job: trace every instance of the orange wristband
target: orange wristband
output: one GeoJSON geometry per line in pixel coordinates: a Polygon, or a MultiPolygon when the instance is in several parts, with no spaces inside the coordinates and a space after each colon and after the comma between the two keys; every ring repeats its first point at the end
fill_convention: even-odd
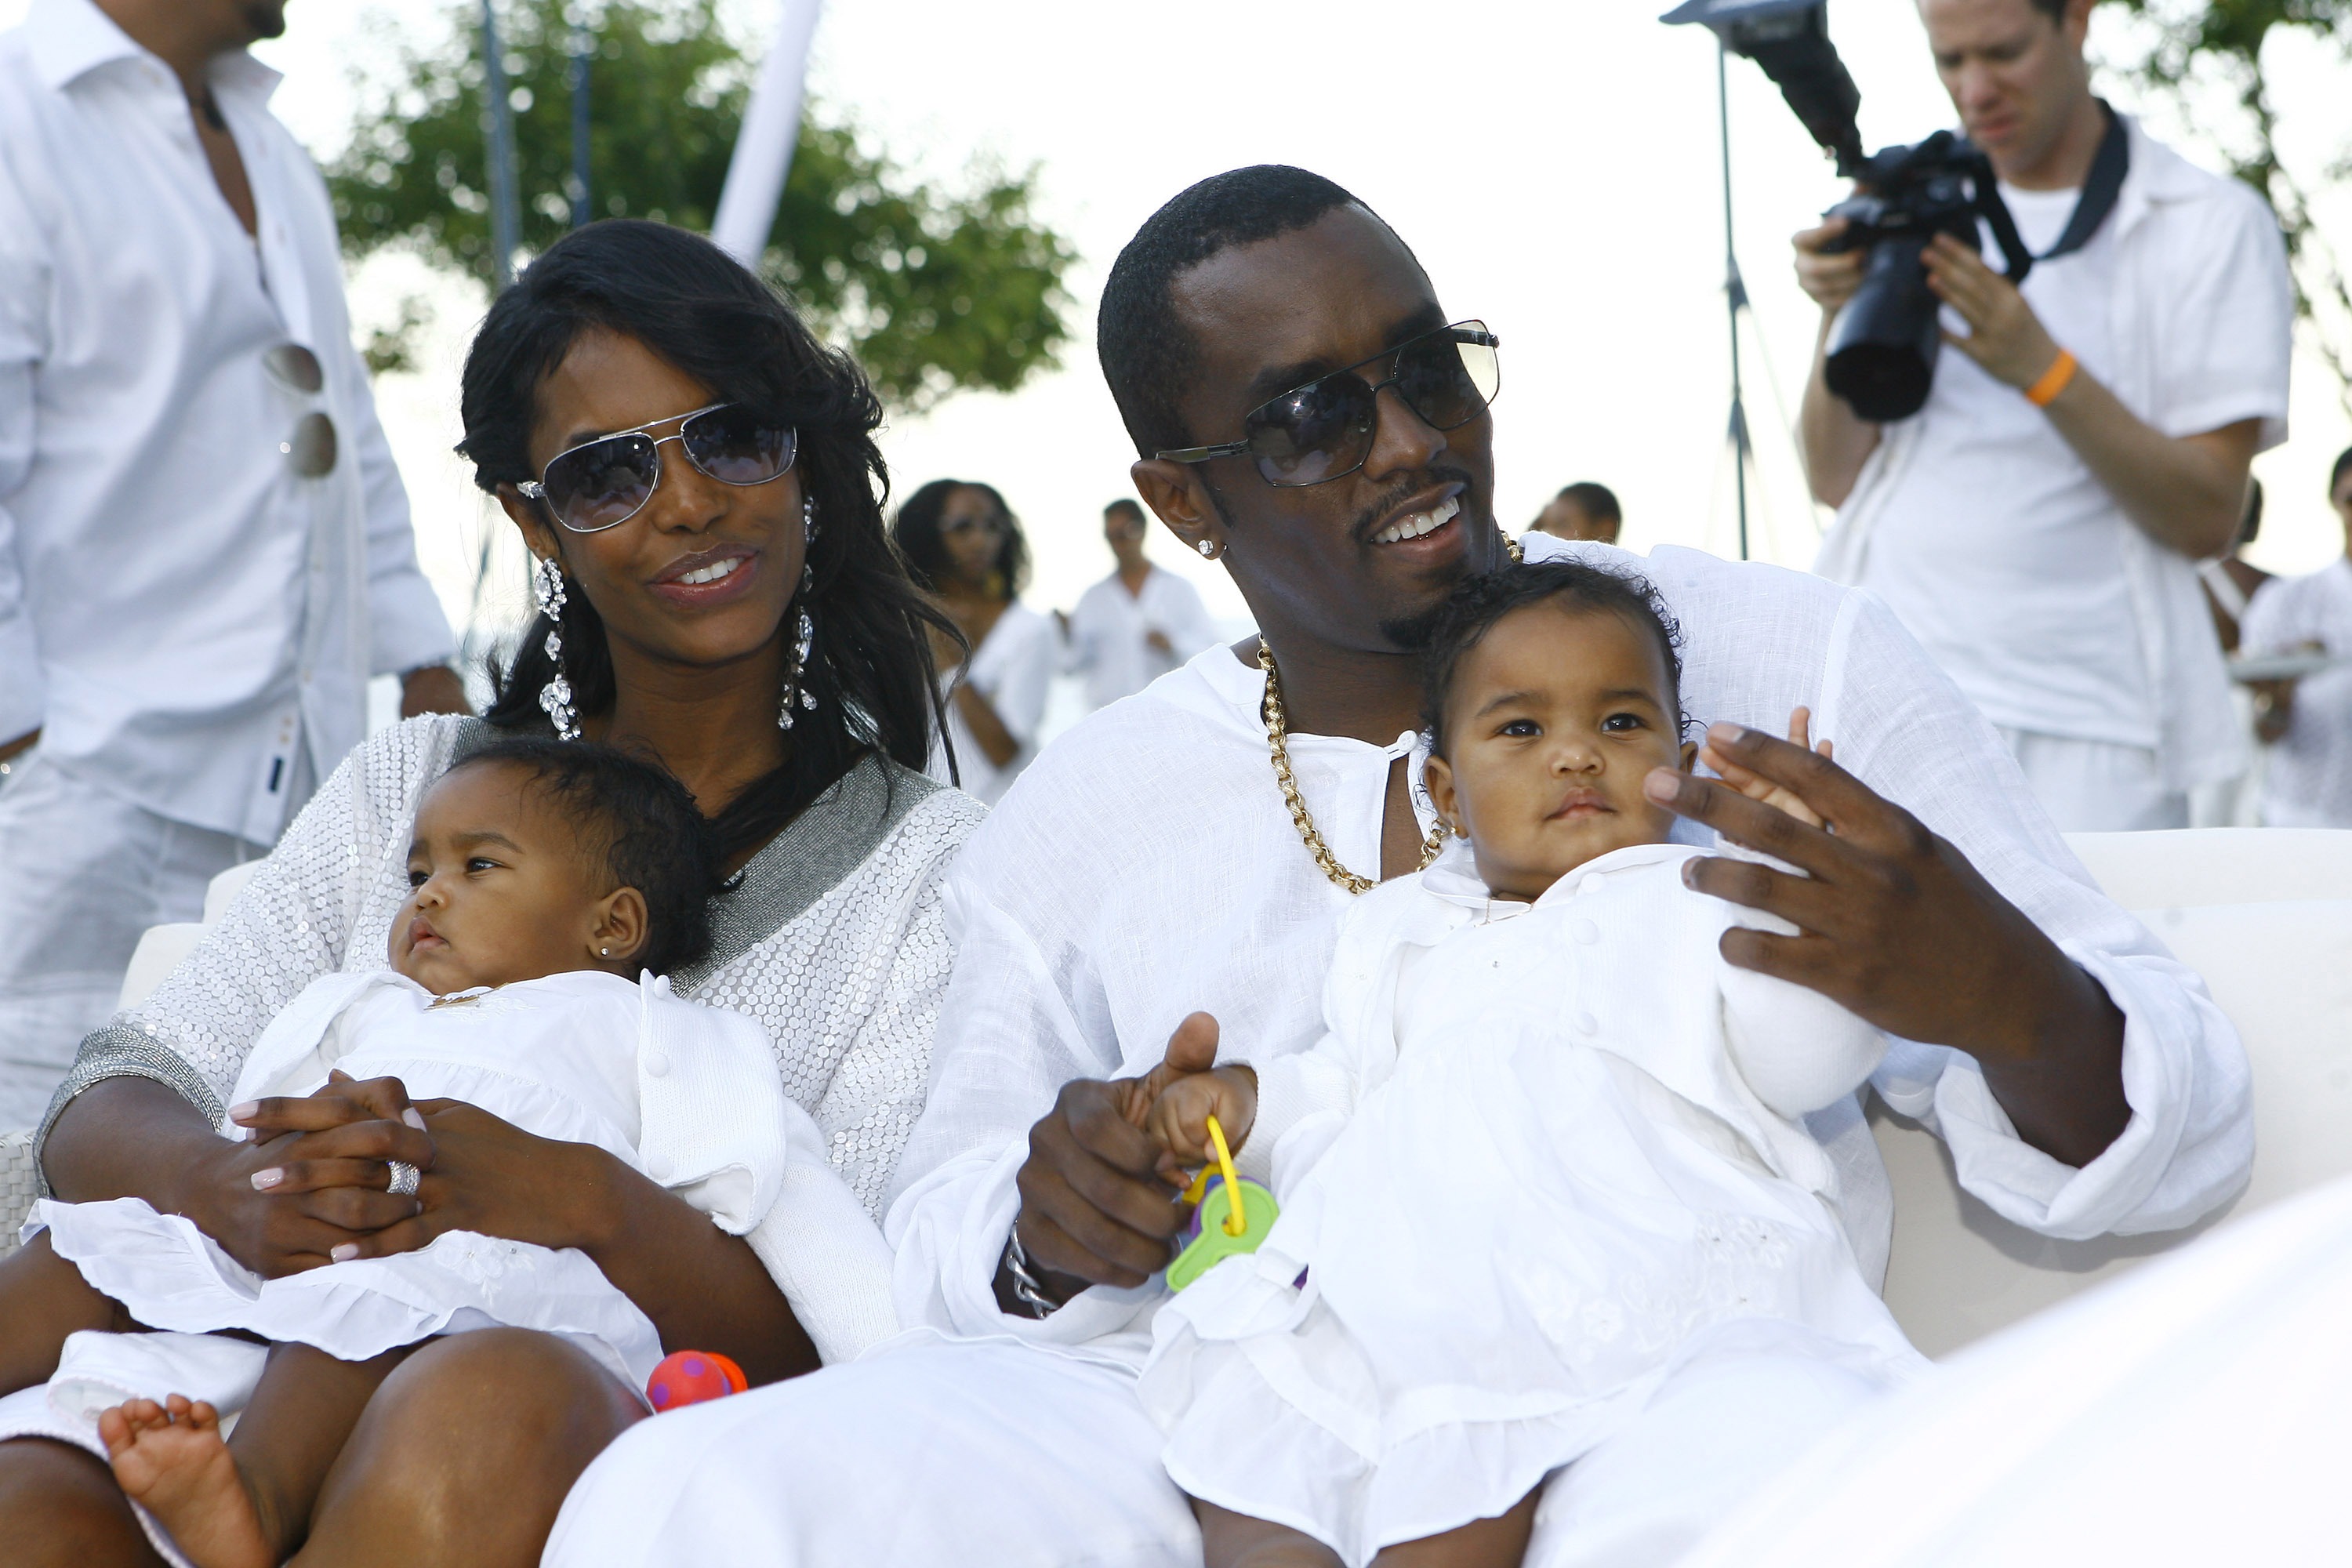
{"type": "Polygon", "coordinates": [[[2024,395],[2034,406],[2046,408],[2071,383],[2078,368],[2078,362],[2072,353],[2062,348],[2049,369],[2033,384],[2024,390],[2024,395]]]}

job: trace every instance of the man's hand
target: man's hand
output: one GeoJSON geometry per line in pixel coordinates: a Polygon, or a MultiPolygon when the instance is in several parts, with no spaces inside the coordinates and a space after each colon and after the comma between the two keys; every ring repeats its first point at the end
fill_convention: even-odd
{"type": "Polygon", "coordinates": [[[1859,289],[1868,258],[1864,251],[1831,252],[1823,248],[1845,234],[1850,223],[1840,216],[1793,236],[1796,275],[1801,289],[1827,313],[1833,313],[1846,303],[1859,289]]]}
{"type": "Polygon", "coordinates": [[[0,763],[5,763],[31,748],[38,742],[42,731],[37,728],[0,744],[0,763]]]}
{"type": "Polygon", "coordinates": [[[409,671],[403,678],[402,718],[406,719],[433,713],[470,714],[472,710],[467,700],[461,678],[447,665],[434,665],[409,671]]]}
{"type": "Polygon", "coordinates": [[[1143,1129],[1149,1108],[1178,1079],[1212,1068],[1219,1033],[1213,1016],[1197,1013],[1184,1019],[1171,1037],[1163,1062],[1139,1079],[1076,1080],[1064,1086],[1053,1110],[1031,1129],[1029,1158],[1016,1179],[1022,1202],[1015,1227],[1029,1258],[1059,1279],[1048,1279],[1063,1300],[1088,1284],[1136,1287],[1166,1266],[1183,1213],[1174,1192],[1184,1184],[1176,1159],[1143,1129]]]}
{"type": "Polygon", "coordinates": [[[2056,363],[2060,350],[2015,285],[1988,266],[1978,253],[1948,235],[1937,235],[1923,254],[1930,289],[1966,321],[1970,330],[1967,336],[1946,331],[1943,337],[2000,382],[2021,390],[2033,386],[2056,363]]]}
{"type": "Polygon", "coordinates": [[[1685,878],[1696,889],[1781,916],[1801,929],[1794,937],[1737,927],[1721,939],[1727,962],[1815,989],[1894,1036],[1961,1049],[1975,1057],[2023,1140],[2077,1168],[2105,1151],[2130,1119],[2120,1074],[2124,1019],[2104,990],[1987,882],[1957,849],[1826,758],[1759,732],[1720,723],[1710,728],[1702,758],[1717,771],[1771,781],[1803,801],[1824,823],[1816,828],[1721,783],[1660,768],[1643,781],[1650,798],[1740,843],[1804,869],[1802,878],[1748,861],[1710,858],[1690,861],[1685,878]]]}

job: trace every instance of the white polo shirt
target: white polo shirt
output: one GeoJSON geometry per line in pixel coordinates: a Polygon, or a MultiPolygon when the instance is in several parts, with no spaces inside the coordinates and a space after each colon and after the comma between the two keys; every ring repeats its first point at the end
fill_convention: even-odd
{"type": "MultiPolygon", "coordinates": [[[[1945,350],[1922,412],[1885,426],[1816,563],[1822,574],[1874,589],[1993,723],[2023,731],[2155,751],[2172,790],[2236,773],[2244,758],[2221,658],[2190,563],[2134,525],[2042,412],[1956,349],[1945,350]]],[[[2283,245],[2273,215],[2248,186],[2194,168],[2128,120],[2130,166],[2113,214],[2081,250],[2034,266],[2021,290],[2053,336],[2139,418],[2174,438],[2257,418],[2263,448],[2284,440],[2294,302],[2283,245]]],[[[2004,190],[2024,239],[2038,253],[2055,245],[2078,193],[2004,190]]]]}
{"type": "Polygon", "coordinates": [[[278,76],[239,51],[212,61],[210,85],[246,164],[259,230],[247,235],[217,188],[177,78],[88,0],[34,0],[22,26],[0,36],[0,740],[41,727],[43,757],[80,784],[112,793],[169,819],[265,843],[277,838],[306,779],[324,779],[364,733],[367,678],[446,660],[453,649],[445,616],[416,565],[406,500],[350,335],[335,226],[323,182],[305,151],[267,110],[278,76]],[[296,475],[280,446],[313,408],[334,421],[340,454],[323,478],[296,475]],[[289,340],[310,348],[325,370],[322,392],[309,398],[282,389],[265,373],[264,355],[289,340]]]}

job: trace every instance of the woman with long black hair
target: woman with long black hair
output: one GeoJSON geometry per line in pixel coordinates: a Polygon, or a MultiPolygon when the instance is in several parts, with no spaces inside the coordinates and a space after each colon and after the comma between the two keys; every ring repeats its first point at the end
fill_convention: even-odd
{"type": "Polygon", "coordinates": [[[934,635],[933,654],[950,681],[944,729],[952,747],[953,773],[944,753],[933,759],[933,777],[953,780],[985,804],[995,805],[1034,755],[1053,675],[1060,658],[1060,641],[1052,622],[1019,601],[1028,571],[1028,550],[1019,521],[992,485],[940,479],[924,485],[903,501],[891,531],[911,574],[950,619],[961,639],[934,635]]]}
{"type": "MultiPolygon", "coordinates": [[[[829,1160],[874,1216],[924,1092],[930,1031],[950,963],[938,880],[982,808],[924,777],[938,711],[930,637],[947,625],[908,579],[884,531],[878,405],[852,361],[820,345],[779,298],[704,239],[652,223],[606,222],[575,231],[546,252],[491,307],[464,374],[465,453],[529,544],[539,612],[485,719],[419,718],[355,750],[197,951],[147,1000],[89,1039],[42,1131],[46,1180],[63,1199],[135,1197],[188,1218],[258,1275],[414,1248],[451,1229],[585,1251],[655,1323],[666,1346],[726,1352],[758,1383],[795,1375],[890,1327],[829,1307],[827,1263],[782,1236],[728,1237],[677,1195],[590,1146],[546,1142],[461,1102],[410,1103],[397,1080],[334,1084],[309,1100],[222,1106],[246,1053],[279,1006],[322,973],[383,967],[389,920],[404,900],[415,800],[453,760],[504,732],[588,738],[653,757],[684,782],[719,832],[730,877],[714,897],[715,952],[673,983],[695,1000],[747,1013],[768,1029],[783,1087],[824,1131],[829,1160]],[[247,1141],[215,1135],[226,1112],[247,1141]]],[[[523,1330],[485,1329],[427,1342],[380,1385],[339,1462],[256,1504],[285,1558],[338,1564],[532,1564],[571,1481],[645,1406],[580,1349],[523,1330]]],[[[0,1532],[15,1562],[89,1567],[156,1560],[100,1449],[70,1426],[19,1426],[0,1440],[0,1532]]]]}

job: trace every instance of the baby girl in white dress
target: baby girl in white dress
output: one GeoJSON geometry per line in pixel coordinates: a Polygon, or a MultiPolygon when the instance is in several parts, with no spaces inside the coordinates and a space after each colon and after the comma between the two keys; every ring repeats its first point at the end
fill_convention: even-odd
{"type": "MultiPolygon", "coordinates": [[[[1544,1480],[1619,1431],[1677,1368],[1716,1351],[1826,1360],[1881,1385],[1924,1365],[1861,1273],[1839,1221],[1834,1168],[1798,1119],[1853,1093],[1884,1054],[1880,1032],[1816,993],[1727,963],[1717,946],[1731,927],[1795,928],[1685,887],[1682,868],[1699,851],[1667,842],[1672,817],[1643,794],[1646,773],[1693,764],[1679,710],[1674,635],[1645,584],[1565,561],[1517,568],[1465,585],[1444,612],[1429,661],[1427,789],[1455,842],[1429,869],[1368,892],[1345,916],[1325,994],[1326,1037],[1307,1053],[1180,1079],[1151,1106],[1148,1128],[1187,1165],[1209,1158],[1208,1115],[1239,1145],[1242,1169],[1269,1172],[1282,1211],[1257,1251],[1213,1266],[1160,1310],[1141,1396],[1170,1435],[1163,1461],[1202,1515],[1210,1562],[1364,1564],[1399,1542],[1422,1542],[1416,1561],[1517,1563],[1544,1480]]],[[[1751,791],[1808,816],[1792,796],[1751,791]]]]}
{"type": "MultiPolygon", "coordinates": [[[[872,1272],[887,1290],[887,1253],[855,1197],[825,1164],[823,1139],[807,1114],[783,1096],[767,1033],[751,1018],[676,998],[665,975],[707,951],[714,860],[709,831],[685,789],[661,770],[600,746],[524,740],[497,742],[457,763],[419,800],[408,862],[413,896],[392,922],[388,969],[341,973],[314,981],[255,1042],[233,1098],[309,1095],[334,1075],[398,1079],[414,1100],[461,1100],[542,1138],[593,1144],[689,1201],[730,1235],[750,1233],[785,1193],[874,1251],[872,1272]]],[[[105,1449],[160,1551],[204,1568],[274,1563],[248,1497],[255,1476],[274,1468],[323,1474],[319,1433],[339,1447],[399,1351],[438,1334],[502,1324],[565,1335],[639,1390],[665,1352],[652,1321],[582,1253],[453,1230],[408,1253],[343,1259],[268,1280],[247,1270],[184,1218],[130,1199],[36,1205],[23,1249],[0,1268],[0,1436],[42,1435],[105,1449]],[[60,1321],[58,1291],[105,1299],[126,1334],[79,1331],[36,1346],[26,1325],[60,1321]],[[256,1386],[253,1352],[227,1335],[320,1351],[336,1362],[272,1353],[256,1386]]],[[[394,1163],[386,1182],[397,1193],[433,1178],[394,1163]]]]}

